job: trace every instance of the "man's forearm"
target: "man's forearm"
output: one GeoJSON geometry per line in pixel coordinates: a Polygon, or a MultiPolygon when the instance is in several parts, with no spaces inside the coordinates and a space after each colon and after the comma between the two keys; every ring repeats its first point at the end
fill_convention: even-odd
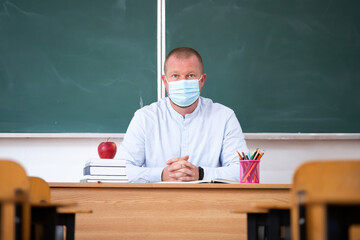
{"type": "Polygon", "coordinates": [[[131,164],[127,164],[126,166],[126,170],[129,182],[136,183],[145,182],[143,183],[152,182],[161,182],[161,176],[163,169],[164,168],[157,168],[139,167],[131,164]]]}

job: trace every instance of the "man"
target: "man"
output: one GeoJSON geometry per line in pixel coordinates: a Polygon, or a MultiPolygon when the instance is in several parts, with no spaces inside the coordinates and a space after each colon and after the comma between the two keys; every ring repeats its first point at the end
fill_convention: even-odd
{"type": "Polygon", "coordinates": [[[218,178],[239,181],[239,162],[235,151],[248,152],[243,133],[237,118],[232,110],[218,103],[213,103],[210,99],[199,97],[207,76],[203,71],[203,62],[201,57],[193,48],[181,47],[173,50],[169,53],[165,61],[162,79],[169,97],[164,98],[155,103],[144,107],[136,112],[127,130],[124,140],[119,148],[118,157],[127,160],[127,174],[130,182],[190,181],[199,180],[208,180],[218,178]]]}

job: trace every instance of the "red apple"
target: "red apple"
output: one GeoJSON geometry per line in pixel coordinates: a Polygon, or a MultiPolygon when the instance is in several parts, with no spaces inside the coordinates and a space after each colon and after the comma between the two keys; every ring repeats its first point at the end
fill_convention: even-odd
{"type": "Polygon", "coordinates": [[[116,144],[113,142],[103,142],[99,144],[98,149],[98,153],[100,157],[100,158],[105,159],[112,159],[114,158],[116,154],[117,148],[116,144]]]}

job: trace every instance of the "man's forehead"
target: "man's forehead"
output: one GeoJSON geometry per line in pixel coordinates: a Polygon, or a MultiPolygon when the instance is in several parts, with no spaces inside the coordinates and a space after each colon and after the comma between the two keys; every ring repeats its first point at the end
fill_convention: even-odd
{"type": "Polygon", "coordinates": [[[199,62],[198,58],[194,55],[186,55],[178,54],[180,55],[175,54],[171,56],[170,56],[168,60],[168,62],[181,62],[188,61],[196,63],[200,63],[199,62]]]}
{"type": "Polygon", "coordinates": [[[167,68],[175,69],[180,68],[178,69],[187,68],[191,68],[198,69],[200,66],[200,64],[196,56],[191,56],[186,58],[182,57],[171,56],[168,60],[167,63],[167,68]]]}

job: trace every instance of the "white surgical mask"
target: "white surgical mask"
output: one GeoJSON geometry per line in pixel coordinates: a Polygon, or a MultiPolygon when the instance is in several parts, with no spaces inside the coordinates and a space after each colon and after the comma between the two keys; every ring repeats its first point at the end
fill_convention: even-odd
{"type": "Polygon", "coordinates": [[[199,97],[200,96],[199,83],[202,77],[202,74],[199,79],[191,80],[181,80],[173,81],[169,82],[166,80],[168,83],[169,97],[175,104],[181,107],[187,107],[193,104],[199,97]]]}

